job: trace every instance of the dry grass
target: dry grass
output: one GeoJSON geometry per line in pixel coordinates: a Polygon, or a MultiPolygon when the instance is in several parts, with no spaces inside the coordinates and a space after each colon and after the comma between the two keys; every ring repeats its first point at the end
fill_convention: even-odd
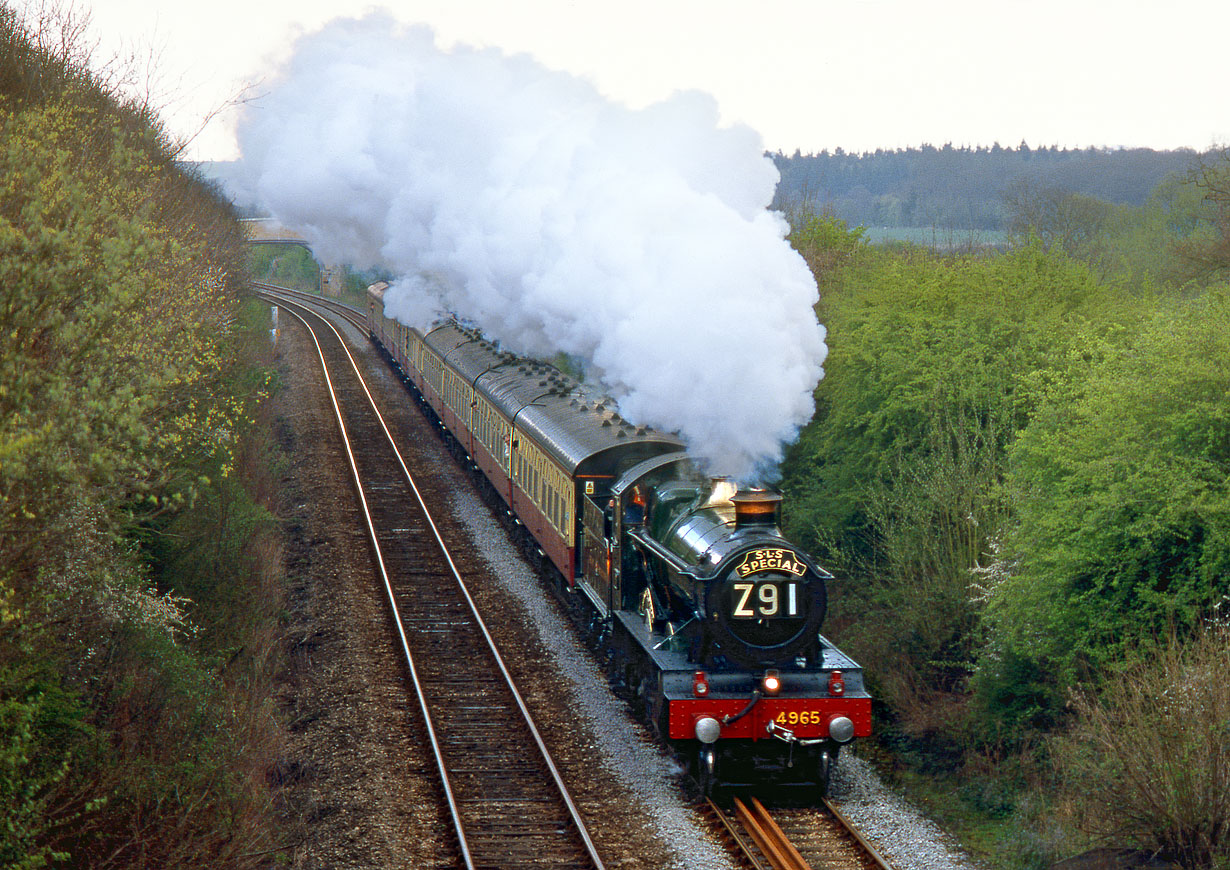
{"type": "Polygon", "coordinates": [[[1074,695],[1075,725],[1055,746],[1059,768],[1066,771],[1072,799],[1083,828],[1113,843],[1130,843],[1168,855],[1186,867],[1209,867],[1230,857],[1230,678],[1230,629],[1223,625],[1206,628],[1185,643],[1172,639],[1147,660],[1111,677],[1098,694],[1088,690],[1074,695]]]}

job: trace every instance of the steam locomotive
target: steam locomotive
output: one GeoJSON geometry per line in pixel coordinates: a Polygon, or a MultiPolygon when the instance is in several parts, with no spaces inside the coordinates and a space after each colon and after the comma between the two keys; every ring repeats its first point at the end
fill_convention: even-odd
{"type": "Polygon", "coordinates": [[[589,615],[592,638],[660,736],[689,759],[701,790],[773,779],[826,787],[840,747],[871,733],[871,704],[860,667],[818,633],[826,611],[826,572],[780,534],[781,495],[700,475],[678,438],[624,421],[609,400],[549,365],[506,353],[472,330],[450,320],[423,333],[384,316],[383,283],[368,288],[369,332],[449,435],[454,451],[481,472],[533,545],[542,563],[589,615]]]}

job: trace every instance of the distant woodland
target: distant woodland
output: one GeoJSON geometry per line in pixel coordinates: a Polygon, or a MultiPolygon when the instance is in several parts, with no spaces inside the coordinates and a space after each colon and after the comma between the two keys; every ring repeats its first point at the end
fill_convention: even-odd
{"type": "Polygon", "coordinates": [[[933,146],[862,153],[824,152],[816,154],[771,155],[781,174],[776,203],[780,209],[805,204],[829,212],[851,225],[993,230],[1007,230],[1014,216],[1004,197],[1022,189],[1063,191],[1119,205],[1141,206],[1167,176],[1186,174],[1197,160],[1197,153],[1189,150],[1034,148],[1023,142],[1017,148],[933,146]]]}

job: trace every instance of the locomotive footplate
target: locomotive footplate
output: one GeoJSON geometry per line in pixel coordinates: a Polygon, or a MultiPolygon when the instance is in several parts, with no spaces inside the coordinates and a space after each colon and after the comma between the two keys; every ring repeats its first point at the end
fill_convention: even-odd
{"type": "Polygon", "coordinates": [[[704,672],[705,689],[702,696],[696,692],[697,673],[703,670],[682,651],[672,650],[669,637],[647,631],[644,620],[624,610],[613,614],[635,644],[648,654],[658,675],[658,690],[668,705],[668,737],[673,740],[696,740],[696,726],[701,719],[711,718],[721,725],[719,739],[807,741],[829,737],[829,723],[836,717],[847,717],[853,724],[853,737],[865,737],[871,734],[871,698],[864,689],[861,666],[821,637],[823,658],[819,668],[796,669],[787,666],[777,670],[782,688],[774,695],[763,694],[760,683],[764,673],[745,669],[704,672]],[[830,691],[830,680],[836,672],[844,686],[840,695],[830,691]]]}

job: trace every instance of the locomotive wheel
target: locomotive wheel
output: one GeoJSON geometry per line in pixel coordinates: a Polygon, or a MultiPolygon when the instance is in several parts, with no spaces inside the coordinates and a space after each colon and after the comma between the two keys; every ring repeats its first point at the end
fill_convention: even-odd
{"type": "Polygon", "coordinates": [[[638,697],[639,687],[639,668],[634,662],[626,662],[622,668],[622,676],[623,690],[630,698],[634,698],[638,697]]]}
{"type": "Polygon", "coordinates": [[[639,683],[638,695],[645,717],[656,731],[662,740],[667,740],[669,736],[669,722],[668,705],[665,698],[659,692],[655,675],[644,673],[639,683]]]}

